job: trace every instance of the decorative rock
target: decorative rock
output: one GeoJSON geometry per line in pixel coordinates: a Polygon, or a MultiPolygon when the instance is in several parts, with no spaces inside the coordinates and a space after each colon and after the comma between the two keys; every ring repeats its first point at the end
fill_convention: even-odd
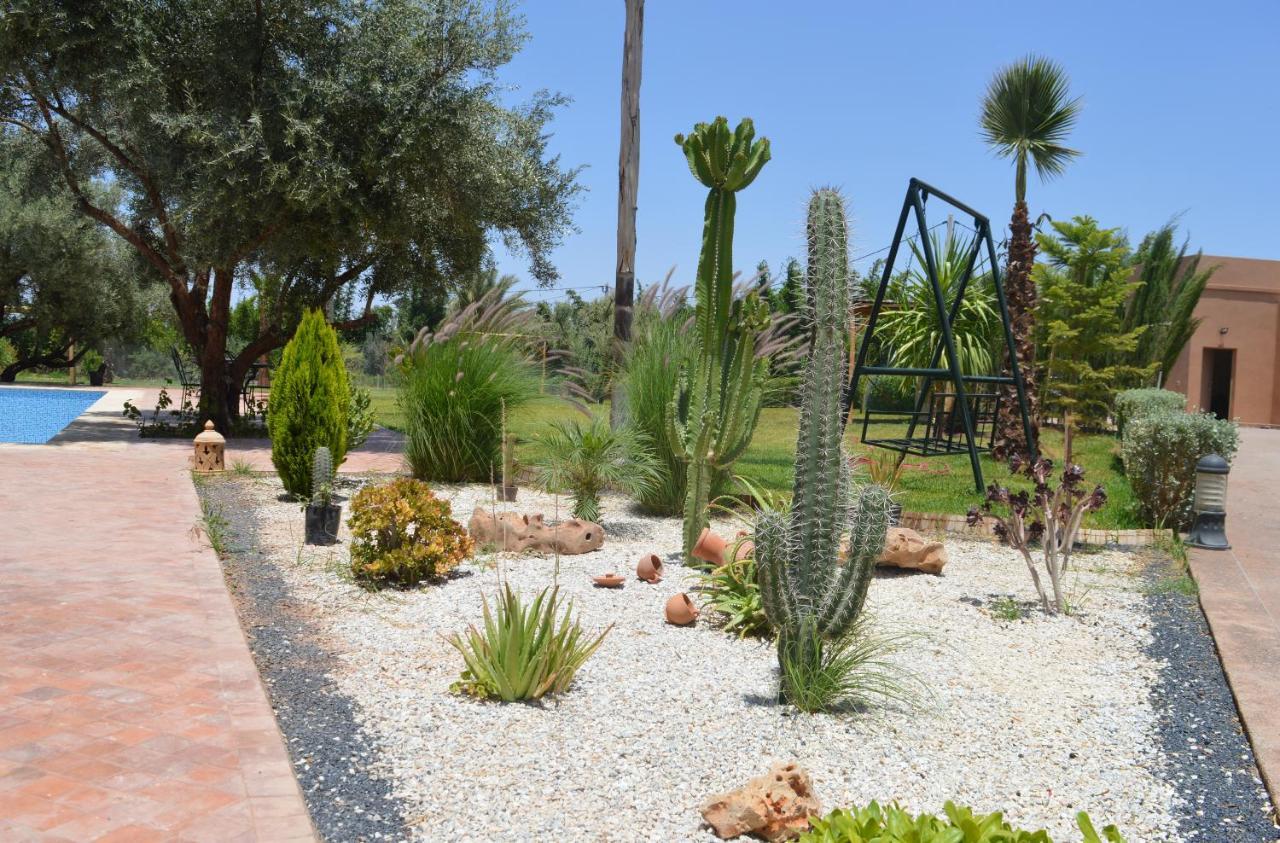
{"type": "Polygon", "coordinates": [[[664,611],[667,622],[673,625],[682,626],[691,625],[696,619],[699,612],[686,593],[682,592],[668,599],[664,611]]]}
{"type": "Polygon", "coordinates": [[[604,544],[604,531],[600,525],[577,519],[571,519],[555,526],[546,525],[542,514],[501,513],[496,517],[482,506],[475,508],[467,528],[478,545],[492,545],[501,550],[520,552],[531,550],[538,553],[582,554],[599,549],[604,544]]]}
{"type": "Polygon", "coordinates": [[[889,527],[884,549],[876,564],[917,570],[932,574],[940,574],[948,561],[946,549],[942,542],[925,540],[918,532],[907,528],[889,527]]]}
{"type": "Polygon", "coordinates": [[[655,554],[650,553],[641,557],[636,567],[636,573],[638,578],[650,584],[655,584],[661,581],[663,572],[663,564],[661,558],[655,554]]]}
{"type": "Polygon", "coordinates": [[[752,779],[740,788],[712,797],[701,807],[701,815],[719,838],[728,839],[751,833],[770,841],[790,840],[809,829],[809,817],[821,814],[820,802],[813,793],[809,774],[794,763],[774,765],[767,774],[752,779]]]}

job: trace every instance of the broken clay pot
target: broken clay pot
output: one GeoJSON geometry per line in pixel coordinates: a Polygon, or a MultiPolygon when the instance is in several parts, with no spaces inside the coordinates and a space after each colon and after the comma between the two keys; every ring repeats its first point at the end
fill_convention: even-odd
{"type": "Polygon", "coordinates": [[[694,623],[699,613],[697,608],[686,593],[681,593],[670,597],[665,606],[665,616],[668,623],[679,626],[686,626],[694,623]]]}
{"type": "Polygon", "coordinates": [[[625,580],[624,576],[613,572],[609,572],[592,578],[595,585],[599,587],[610,588],[616,588],[621,586],[625,580]]]}
{"type": "Polygon", "coordinates": [[[691,556],[718,566],[724,562],[724,555],[727,544],[723,538],[714,532],[708,527],[703,530],[691,552],[691,556]]]}
{"type": "Polygon", "coordinates": [[[659,582],[662,578],[663,570],[663,563],[658,555],[650,553],[640,558],[636,568],[636,573],[638,578],[651,584],[659,582]]]}

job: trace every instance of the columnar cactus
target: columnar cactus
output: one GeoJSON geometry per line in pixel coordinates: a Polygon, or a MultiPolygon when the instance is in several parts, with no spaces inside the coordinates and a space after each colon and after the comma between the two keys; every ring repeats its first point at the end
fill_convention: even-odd
{"type": "MultiPolygon", "coordinates": [[[[814,633],[829,639],[839,637],[851,627],[863,607],[876,560],[883,548],[889,520],[889,495],[880,486],[855,486],[842,445],[841,399],[846,377],[845,331],[849,301],[849,278],[846,217],[842,197],[832,189],[815,191],[808,212],[807,312],[812,325],[811,349],[801,381],[801,407],[795,461],[794,496],[789,510],[763,513],[757,518],[754,541],[763,608],[779,635],[779,656],[814,633]],[[841,537],[849,534],[848,554],[841,564],[841,537]]],[[[796,646],[792,654],[806,649],[796,646]]]]}
{"type": "Polygon", "coordinates": [[[714,471],[727,469],[746,450],[758,419],[767,361],[754,356],[756,335],[768,325],[767,308],[754,291],[736,303],[733,297],[732,243],[736,193],[751,184],[771,155],[768,139],[756,140],[752,120],[744,119],[732,133],[724,117],[717,117],[711,124],[699,123],[688,137],[677,135],[675,141],[682,147],[692,174],[710,190],[705,205],[704,230],[695,288],[695,328],[699,353],[692,370],[680,372],[668,413],[668,433],[674,451],[687,463],[688,480],[685,508],[683,546],[687,557],[708,522],[707,510],[714,471]]]}
{"type": "Polygon", "coordinates": [[[311,505],[316,506],[327,506],[332,496],[334,477],[334,471],[331,453],[327,447],[321,446],[316,449],[313,456],[311,483],[311,505]]]}

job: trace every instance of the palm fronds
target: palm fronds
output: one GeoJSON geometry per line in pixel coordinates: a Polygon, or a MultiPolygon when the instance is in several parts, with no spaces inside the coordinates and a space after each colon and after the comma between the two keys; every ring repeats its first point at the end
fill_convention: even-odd
{"type": "Polygon", "coordinates": [[[594,418],[585,424],[578,419],[552,422],[547,433],[540,437],[540,449],[533,463],[539,485],[549,491],[568,492],[574,496],[573,513],[576,518],[598,522],[600,518],[600,493],[609,487],[633,496],[645,494],[658,479],[657,463],[644,437],[626,426],[613,431],[605,419],[594,418]]]}
{"type": "Polygon", "coordinates": [[[989,84],[982,103],[980,126],[984,139],[1000,156],[1013,158],[1017,166],[1016,198],[1019,203],[1025,200],[1027,161],[1031,160],[1042,179],[1049,179],[1062,173],[1069,162],[1081,153],[1064,145],[1079,116],[1082,107],[1080,98],[1069,98],[1069,80],[1063,66],[1043,57],[1029,55],[999,70],[989,84]]]}

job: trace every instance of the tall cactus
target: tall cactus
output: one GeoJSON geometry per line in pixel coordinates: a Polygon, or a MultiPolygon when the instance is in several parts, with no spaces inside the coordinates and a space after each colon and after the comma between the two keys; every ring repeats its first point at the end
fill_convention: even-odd
{"type": "Polygon", "coordinates": [[[877,556],[882,552],[889,520],[889,496],[880,486],[855,486],[842,445],[841,398],[847,374],[844,338],[849,302],[848,232],[843,199],[835,190],[823,189],[814,192],[808,212],[807,314],[811,323],[811,352],[805,364],[795,462],[794,495],[789,511],[763,512],[756,521],[755,550],[763,609],[778,633],[779,659],[789,648],[792,655],[814,652],[804,645],[814,633],[828,639],[839,637],[851,627],[863,607],[877,556]],[[843,534],[849,533],[848,557],[840,563],[840,542],[843,534]]]}
{"type": "Polygon", "coordinates": [[[710,190],[705,205],[704,228],[695,288],[695,327],[698,355],[692,370],[679,373],[668,413],[668,434],[674,451],[687,465],[687,488],[684,518],[683,548],[687,557],[708,522],[707,510],[714,471],[727,469],[746,450],[758,419],[767,361],[754,358],[755,336],[768,325],[767,307],[754,292],[737,302],[733,296],[732,243],[736,193],[751,184],[771,155],[768,139],[756,141],[752,121],[744,118],[732,133],[724,117],[717,117],[711,124],[697,123],[689,136],[676,135],[676,143],[682,147],[692,174],[710,190]]]}

